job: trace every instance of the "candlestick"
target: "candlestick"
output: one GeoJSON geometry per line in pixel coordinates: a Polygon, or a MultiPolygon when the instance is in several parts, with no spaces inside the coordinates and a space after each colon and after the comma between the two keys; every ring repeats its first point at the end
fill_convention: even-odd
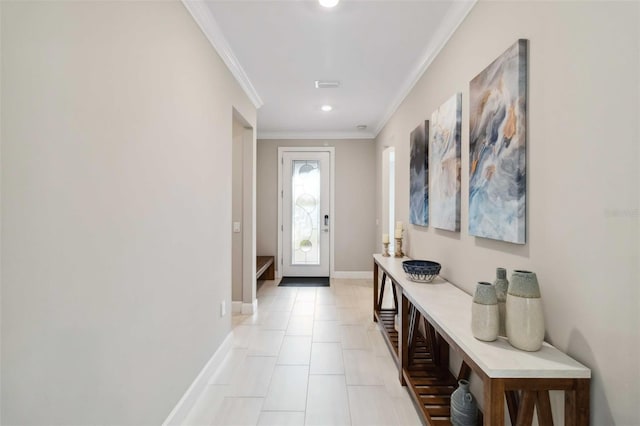
{"type": "Polygon", "coordinates": [[[388,244],[390,240],[389,239],[389,234],[382,234],[382,241],[383,245],[384,243],[388,244]]]}
{"type": "Polygon", "coordinates": [[[405,255],[404,254],[402,251],[402,238],[395,238],[395,250],[394,257],[401,258],[405,255]]]}
{"type": "Polygon", "coordinates": [[[401,229],[396,229],[395,232],[395,236],[396,240],[398,238],[402,238],[402,236],[403,230],[401,229]]]}
{"type": "Polygon", "coordinates": [[[397,223],[396,221],[396,229],[403,229],[403,223],[402,221],[398,221],[397,223]]]}
{"type": "Polygon", "coordinates": [[[388,250],[389,246],[389,242],[388,241],[383,243],[384,249],[382,256],[385,257],[390,257],[389,251],[388,250]]]}

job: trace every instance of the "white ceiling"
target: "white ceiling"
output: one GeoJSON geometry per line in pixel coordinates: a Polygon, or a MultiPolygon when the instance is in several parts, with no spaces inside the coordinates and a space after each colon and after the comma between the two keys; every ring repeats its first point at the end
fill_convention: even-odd
{"type": "Polygon", "coordinates": [[[400,0],[373,1],[343,0],[334,9],[325,9],[315,0],[276,1],[272,0],[206,0],[203,7],[186,0],[185,4],[259,110],[258,115],[258,138],[374,138],[474,4],[475,0],[460,1],[400,0]],[[314,80],[340,80],[341,86],[336,89],[315,89],[314,80]],[[319,109],[324,104],[331,104],[335,110],[327,113],[319,109]],[[363,131],[355,127],[362,124],[368,127],[363,131]]]}

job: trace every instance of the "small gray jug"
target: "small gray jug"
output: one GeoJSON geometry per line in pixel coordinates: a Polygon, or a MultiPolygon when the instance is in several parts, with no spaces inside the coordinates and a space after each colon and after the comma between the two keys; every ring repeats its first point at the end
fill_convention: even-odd
{"type": "Polygon", "coordinates": [[[451,394],[451,402],[450,419],[453,426],[476,426],[478,418],[478,406],[476,401],[469,389],[469,381],[464,379],[458,381],[459,387],[451,394]]]}
{"type": "Polygon", "coordinates": [[[506,337],[506,301],[509,284],[509,282],[506,276],[506,269],[498,267],[496,271],[496,280],[494,281],[494,285],[496,292],[498,302],[499,310],[499,336],[506,337]]]}

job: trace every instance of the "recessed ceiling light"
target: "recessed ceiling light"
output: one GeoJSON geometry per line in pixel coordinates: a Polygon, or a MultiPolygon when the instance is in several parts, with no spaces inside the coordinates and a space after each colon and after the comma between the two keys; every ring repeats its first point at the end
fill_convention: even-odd
{"type": "Polygon", "coordinates": [[[319,0],[320,5],[324,6],[322,7],[330,8],[335,7],[339,2],[339,0],[319,0]]]}
{"type": "Polygon", "coordinates": [[[361,125],[363,124],[359,125],[356,126],[358,130],[366,130],[367,126],[368,125],[361,125]]]}
{"type": "Polygon", "coordinates": [[[323,105],[321,108],[321,110],[325,112],[329,112],[332,111],[333,107],[330,105],[323,105]]]}

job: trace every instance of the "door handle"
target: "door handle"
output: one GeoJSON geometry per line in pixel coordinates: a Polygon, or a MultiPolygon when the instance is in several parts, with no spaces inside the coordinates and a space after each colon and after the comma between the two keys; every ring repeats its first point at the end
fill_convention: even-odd
{"type": "Polygon", "coordinates": [[[324,226],[328,226],[329,224],[329,215],[324,215],[324,226]]]}

